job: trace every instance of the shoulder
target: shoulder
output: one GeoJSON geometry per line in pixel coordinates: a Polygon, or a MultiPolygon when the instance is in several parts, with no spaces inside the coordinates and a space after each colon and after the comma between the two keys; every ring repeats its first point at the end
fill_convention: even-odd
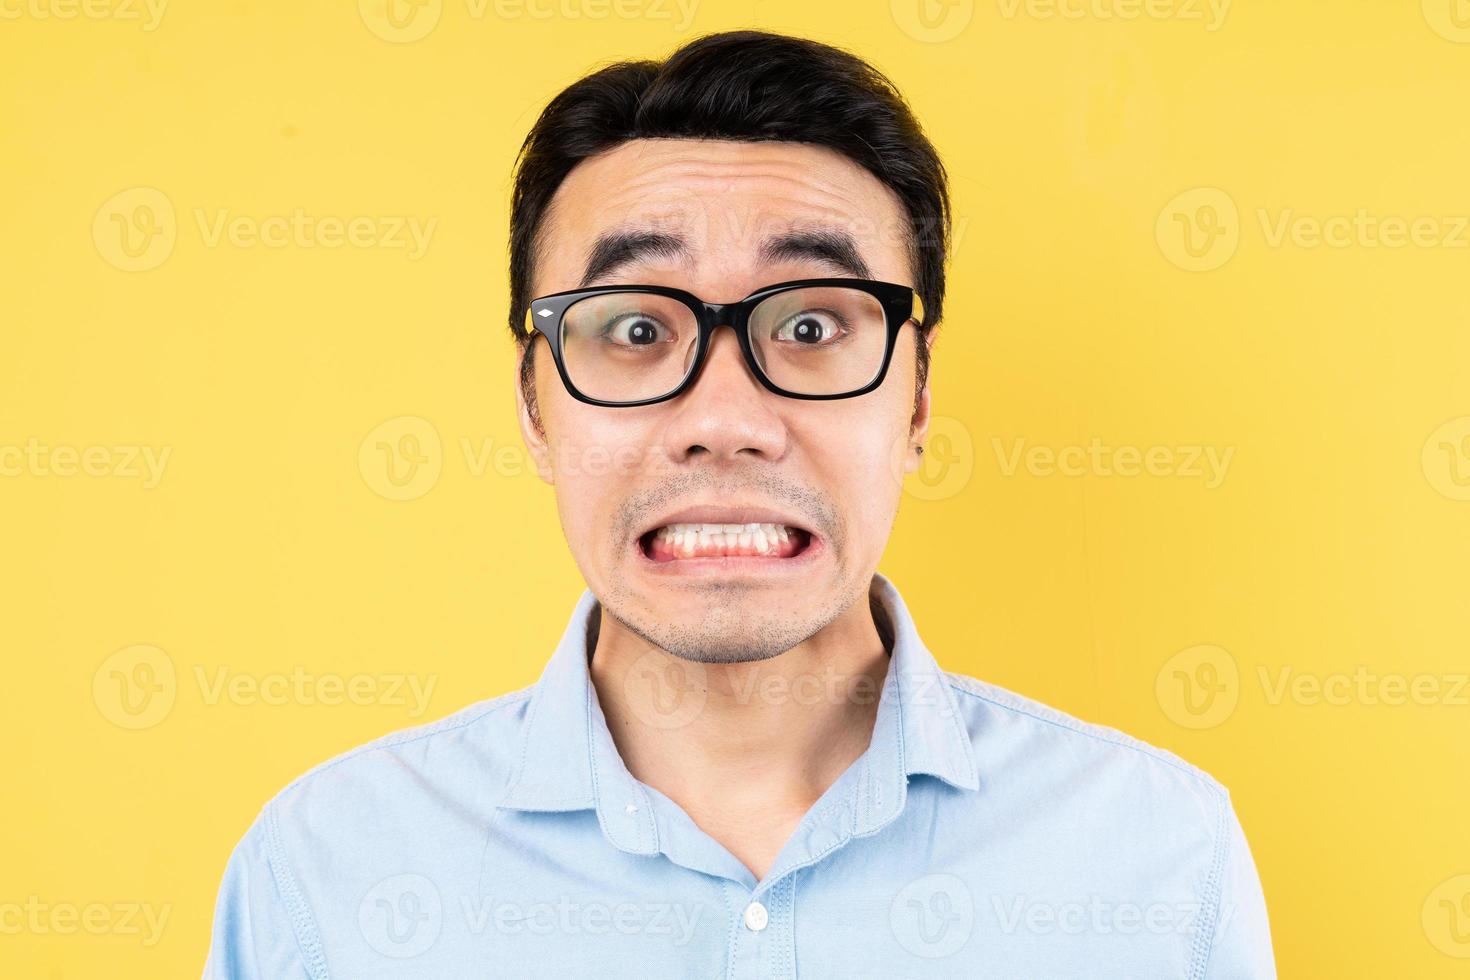
{"type": "Polygon", "coordinates": [[[519,732],[533,688],[529,687],[471,705],[438,720],[391,733],[321,762],[290,782],[265,804],[261,816],[274,824],[289,824],[298,828],[332,828],[332,833],[418,822],[425,813],[444,813],[464,807],[479,807],[499,796],[514,765],[519,742],[519,732]]]}
{"type": "Polygon", "coordinates": [[[964,795],[974,819],[1003,834],[1008,852],[1027,856],[1023,872],[1032,892],[1125,897],[1113,909],[1118,915],[1130,908],[1174,927],[1188,939],[1188,976],[1274,976],[1266,908],[1252,858],[1227,788],[1208,773],[1175,754],[1110,727],[1089,722],[1010,691],[964,675],[941,674],[970,740],[979,777],[979,793],[964,795]]]}
{"type": "Polygon", "coordinates": [[[478,873],[475,848],[485,832],[484,818],[503,790],[518,749],[520,728],[531,687],[469,706],[437,721],[389,734],[320,763],[288,784],[264,805],[231,854],[220,891],[207,976],[238,975],[234,963],[270,964],[249,975],[326,977],[326,952],[356,950],[360,903],[376,898],[382,889],[413,887],[427,879],[402,873],[405,868],[438,869],[446,886],[453,883],[449,872],[478,873]]]}
{"type": "Polygon", "coordinates": [[[1053,785],[1057,793],[1094,804],[1147,802],[1152,810],[1167,809],[1174,819],[1199,820],[1214,835],[1229,808],[1229,791],[1212,776],[1177,755],[1108,726],[1088,722],[1030,698],[962,674],[944,672],[944,678],[969,733],[981,777],[1024,771],[1027,782],[1039,787],[1053,785]]]}

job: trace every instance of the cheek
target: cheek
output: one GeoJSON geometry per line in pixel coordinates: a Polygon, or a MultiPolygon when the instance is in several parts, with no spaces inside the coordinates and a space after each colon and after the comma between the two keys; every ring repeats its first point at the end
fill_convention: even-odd
{"type": "Polygon", "coordinates": [[[830,403],[833,408],[820,411],[803,426],[803,440],[817,485],[843,515],[848,550],[863,553],[881,553],[897,509],[902,485],[903,461],[908,442],[910,413],[900,397],[889,399],[884,388],[872,395],[853,400],[844,408],[835,408],[843,402],[830,403]]]}
{"type": "Polygon", "coordinates": [[[593,555],[601,549],[619,544],[618,507],[641,483],[650,458],[648,438],[641,427],[607,410],[579,404],[564,394],[544,414],[558,509],[570,547],[577,555],[593,555]]]}

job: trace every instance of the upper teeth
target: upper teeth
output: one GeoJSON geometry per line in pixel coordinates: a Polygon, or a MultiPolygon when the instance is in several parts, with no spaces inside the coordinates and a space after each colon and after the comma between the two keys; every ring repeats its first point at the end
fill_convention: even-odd
{"type": "Polygon", "coordinates": [[[725,524],[679,523],[659,527],[657,537],[668,540],[677,545],[685,543],[706,545],[738,542],[742,546],[756,545],[764,549],[769,543],[788,541],[791,532],[785,525],[769,523],[725,524]]]}

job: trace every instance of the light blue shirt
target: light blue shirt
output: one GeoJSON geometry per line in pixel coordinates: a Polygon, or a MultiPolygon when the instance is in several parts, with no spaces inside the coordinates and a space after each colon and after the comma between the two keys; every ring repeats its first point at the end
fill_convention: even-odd
{"type": "Polygon", "coordinates": [[[877,575],[871,594],[893,627],[891,658],[869,747],[812,807],[760,882],[666,796],[630,776],[611,739],[588,670],[588,626],[597,602],[585,592],[539,683],[354,750],[301,776],[266,805],[229,859],[218,901],[206,976],[212,978],[696,978],[1187,978],[1193,980],[1275,977],[1268,923],[1256,870],[1226,790],[1211,777],[1167,752],[937,666],[892,584],[877,575]]]}

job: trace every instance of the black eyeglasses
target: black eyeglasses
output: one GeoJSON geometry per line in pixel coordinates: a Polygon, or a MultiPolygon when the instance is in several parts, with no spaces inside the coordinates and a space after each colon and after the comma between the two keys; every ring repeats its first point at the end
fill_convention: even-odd
{"type": "Polygon", "coordinates": [[[622,285],[565,291],[534,299],[526,313],[527,335],[534,329],[546,338],[564,385],[573,397],[588,404],[612,407],[648,405],[677,397],[695,381],[717,328],[728,325],[735,331],[746,363],[766,390],[798,399],[827,400],[857,396],[876,389],[884,379],[899,332],[910,320],[923,325],[923,302],[911,287],[886,282],[846,278],[820,278],[791,281],[768,286],[735,303],[712,305],[681,289],[649,285],[622,285]]]}

